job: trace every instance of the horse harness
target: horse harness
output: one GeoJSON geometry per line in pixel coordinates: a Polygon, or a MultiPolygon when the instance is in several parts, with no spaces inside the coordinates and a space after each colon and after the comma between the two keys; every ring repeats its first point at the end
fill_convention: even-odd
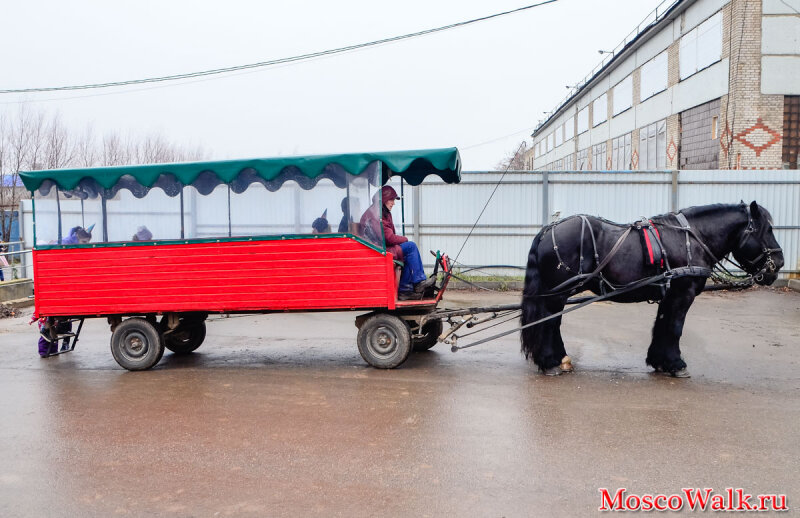
{"type": "MultiPolygon", "coordinates": [[[[782,252],[782,247],[770,248],[761,243],[757,244],[761,249],[761,253],[753,259],[743,259],[742,262],[748,265],[749,269],[744,267],[740,264],[730,258],[727,260],[745,272],[753,271],[756,273],[749,273],[753,278],[760,281],[765,273],[774,273],[777,269],[772,256],[773,253],[782,252]],[[759,268],[757,264],[763,257],[766,257],[763,265],[759,268]]],[[[688,221],[683,213],[679,212],[674,215],[681,226],[666,225],[668,227],[684,231],[686,236],[686,244],[688,260],[691,264],[692,257],[689,236],[693,237],[703,249],[723,271],[730,276],[734,276],[729,270],[720,264],[721,262],[705,244],[694,231],[690,226],[688,221]]],[[[747,226],[743,232],[738,244],[737,248],[742,249],[747,242],[757,230],[754,225],[751,210],[749,205],[743,203],[748,219],[747,226]]]]}
{"type": "MultiPolygon", "coordinates": [[[[743,262],[752,267],[757,272],[751,275],[757,280],[762,280],[765,273],[774,273],[777,269],[772,257],[772,253],[782,253],[782,247],[772,248],[767,247],[762,243],[757,244],[761,248],[761,252],[758,256],[751,260],[744,259],[743,262]],[[761,268],[758,268],[757,264],[764,256],[766,258],[761,268]]],[[[756,231],[753,221],[750,206],[746,204],[746,209],[748,217],[748,224],[744,232],[737,248],[741,249],[753,235],[756,231]]]]}
{"type": "MultiPolygon", "coordinates": [[[[712,271],[708,268],[691,265],[691,248],[689,238],[690,233],[715,260],[714,256],[689,225],[684,215],[679,212],[674,215],[681,226],[668,226],[686,231],[688,266],[673,268],[669,265],[668,255],[661,239],[660,233],[652,220],[644,218],[626,227],[602,262],[599,257],[594,231],[586,215],[577,215],[581,220],[581,230],[578,271],[575,275],[546,292],[535,296],[551,296],[576,293],[578,289],[594,278],[599,278],[600,284],[601,296],[619,294],[652,284],[660,283],[662,298],[672,279],[686,276],[703,277],[711,277],[712,271]],[[645,261],[656,268],[657,274],[651,277],[638,280],[624,286],[615,286],[604,277],[602,271],[614,257],[633,230],[640,231],[646,252],[645,261]],[[584,254],[583,245],[586,226],[588,228],[591,239],[596,267],[591,273],[583,273],[584,254]]],[[[555,229],[563,220],[554,223],[544,230],[550,230],[554,251],[558,262],[557,269],[563,268],[568,272],[574,272],[561,256],[556,240],[555,229]]]]}
{"type": "MultiPolygon", "coordinates": [[[[684,214],[679,212],[673,214],[679,225],[660,224],[661,226],[684,231],[686,239],[687,266],[671,268],[658,231],[653,222],[645,218],[629,225],[617,240],[607,256],[600,262],[594,232],[585,215],[579,215],[582,221],[578,273],[545,293],[532,296],[537,297],[572,294],[587,282],[596,277],[600,279],[601,294],[582,301],[574,306],[560,311],[513,329],[461,346],[452,343],[451,351],[455,352],[459,350],[473,347],[561,316],[596,302],[664,281],[662,285],[662,295],[668,287],[671,279],[682,277],[710,277],[714,274],[711,268],[692,265],[691,238],[695,240],[714,262],[714,264],[730,274],[713,253],[692,228],[684,214]],[[635,281],[627,285],[615,287],[603,277],[602,271],[618,251],[633,229],[641,230],[644,234],[643,239],[649,243],[648,254],[651,265],[663,266],[664,270],[653,276],[635,281]],[[583,239],[588,225],[597,266],[591,273],[583,273],[583,239]],[[605,289],[606,285],[611,288],[610,292],[605,289]]],[[[754,275],[757,279],[765,273],[773,273],[776,269],[771,253],[782,252],[782,248],[771,248],[761,245],[762,253],[754,259],[743,261],[753,266],[766,256],[764,264],[754,275]]],[[[548,225],[543,231],[550,231],[554,250],[559,263],[557,269],[564,268],[568,273],[573,271],[563,260],[558,250],[555,234],[555,228],[562,220],[548,225]]],[[[739,241],[739,250],[756,231],[750,210],[747,205],[748,225],[739,241]]]]}

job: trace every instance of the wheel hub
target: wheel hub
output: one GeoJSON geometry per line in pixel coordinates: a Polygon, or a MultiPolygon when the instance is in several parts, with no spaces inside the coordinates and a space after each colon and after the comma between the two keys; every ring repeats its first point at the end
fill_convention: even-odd
{"type": "Polygon", "coordinates": [[[146,355],[149,348],[147,339],[143,334],[137,331],[134,331],[125,336],[122,346],[122,353],[130,359],[138,359],[146,355]]]}
{"type": "Polygon", "coordinates": [[[376,353],[383,355],[391,354],[396,347],[397,338],[392,330],[382,326],[381,328],[377,329],[374,335],[373,348],[376,353]]]}

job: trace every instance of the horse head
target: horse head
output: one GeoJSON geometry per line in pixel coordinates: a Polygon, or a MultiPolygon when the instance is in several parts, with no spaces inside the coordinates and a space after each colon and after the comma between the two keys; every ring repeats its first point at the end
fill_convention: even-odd
{"type": "Polygon", "coordinates": [[[773,233],[773,222],[770,213],[754,201],[750,205],[742,204],[743,209],[747,214],[748,221],[746,227],[741,232],[737,246],[733,251],[733,256],[749,274],[753,275],[756,283],[763,285],[771,285],[777,278],[777,273],[784,264],[784,259],[782,250],[773,233]]]}

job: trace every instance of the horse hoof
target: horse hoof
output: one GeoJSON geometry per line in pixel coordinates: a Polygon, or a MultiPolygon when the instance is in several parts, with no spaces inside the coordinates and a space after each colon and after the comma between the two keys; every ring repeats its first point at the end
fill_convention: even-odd
{"type": "Polygon", "coordinates": [[[562,360],[562,362],[560,366],[560,369],[564,372],[573,372],[574,368],[571,362],[571,358],[569,356],[565,356],[562,360]]]}
{"type": "Polygon", "coordinates": [[[679,378],[690,378],[691,376],[688,370],[685,368],[673,372],[667,371],[660,367],[656,367],[655,372],[662,375],[670,377],[679,378]]]}
{"type": "Polygon", "coordinates": [[[563,371],[562,370],[560,366],[556,366],[548,369],[544,369],[543,372],[546,376],[557,376],[561,375],[563,371]]]}

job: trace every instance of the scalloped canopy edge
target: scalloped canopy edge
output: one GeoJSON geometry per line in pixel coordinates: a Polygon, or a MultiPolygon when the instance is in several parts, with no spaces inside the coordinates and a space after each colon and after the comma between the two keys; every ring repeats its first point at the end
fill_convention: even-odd
{"type": "Polygon", "coordinates": [[[213,173],[224,183],[232,183],[243,171],[252,171],[266,181],[275,180],[287,168],[296,168],[302,176],[313,179],[324,174],[328,164],[337,164],[351,175],[361,175],[370,164],[379,161],[391,170],[393,176],[400,176],[411,185],[419,185],[429,174],[435,174],[447,183],[460,183],[461,160],[457,147],[436,149],[280,157],[222,161],[175,163],[51,170],[20,172],[20,176],[26,188],[31,192],[35,191],[46,181],[51,181],[63,190],[73,190],[83,179],[91,179],[106,189],[112,189],[124,175],[131,176],[144,187],[151,187],[165,174],[171,175],[184,185],[190,185],[203,173],[213,173]]]}

